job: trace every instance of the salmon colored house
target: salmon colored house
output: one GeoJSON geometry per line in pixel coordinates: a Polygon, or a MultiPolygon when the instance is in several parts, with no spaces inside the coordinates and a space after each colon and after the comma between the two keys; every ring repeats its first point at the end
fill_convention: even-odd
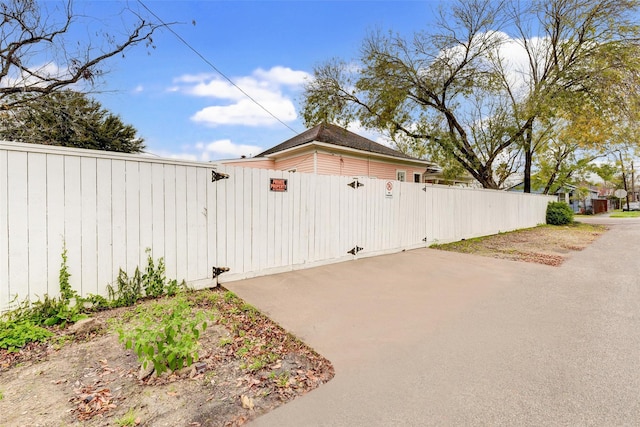
{"type": "Polygon", "coordinates": [[[413,182],[424,182],[428,172],[438,167],[430,162],[412,157],[363,137],[333,124],[323,123],[304,132],[251,158],[222,161],[227,165],[259,168],[326,175],[340,175],[365,177],[413,182]]]}

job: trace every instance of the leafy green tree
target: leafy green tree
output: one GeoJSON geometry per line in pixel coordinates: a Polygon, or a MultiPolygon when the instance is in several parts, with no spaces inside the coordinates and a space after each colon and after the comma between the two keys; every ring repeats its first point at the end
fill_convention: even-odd
{"type": "Polygon", "coordinates": [[[545,120],[558,116],[559,112],[576,111],[587,103],[598,107],[601,114],[616,115],[611,91],[624,92],[623,83],[629,70],[640,70],[637,41],[638,27],[632,19],[639,3],[633,0],[602,0],[587,2],[579,0],[517,1],[466,0],[447,5],[433,31],[416,34],[408,40],[394,34],[372,33],[363,43],[360,56],[355,63],[335,59],[315,68],[313,80],[306,85],[301,114],[308,126],[329,120],[344,125],[356,120],[366,127],[387,133],[395,140],[412,139],[415,145],[438,145],[438,151],[459,164],[486,188],[498,188],[518,164],[518,153],[524,157],[525,191],[529,191],[534,158],[547,141],[539,135],[545,120]],[[527,55],[524,67],[516,68],[509,54],[514,46],[527,55]]]}
{"type": "Polygon", "coordinates": [[[81,93],[66,90],[49,94],[35,99],[31,99],[29,103],[16,105],[10,110],[2,113],[3,120],[0,121],[0,139],[21,142],[121,152],[140,152],[144,147],[143,140],[136,136],[137,131],[133,126],[123,123],[121,119],[102,107],[99,102],[81,93]]]}

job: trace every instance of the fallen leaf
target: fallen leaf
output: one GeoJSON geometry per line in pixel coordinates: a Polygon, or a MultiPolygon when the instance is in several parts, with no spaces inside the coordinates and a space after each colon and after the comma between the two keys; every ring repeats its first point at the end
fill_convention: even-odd
{"type": "Polygon", "coordinates": [[[241,399],[242,407],[246,409],[253,410],[254,408],[254,401],[252,398],[245,395],[241,395],[241,399]]]}

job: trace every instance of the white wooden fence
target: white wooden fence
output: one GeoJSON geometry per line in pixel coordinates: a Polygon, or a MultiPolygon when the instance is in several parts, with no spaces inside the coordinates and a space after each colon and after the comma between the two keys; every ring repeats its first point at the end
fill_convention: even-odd
{"type": "Polygon", "coordinates": [[[198,163],[102,152],[3,142],[0,146],[0,311],[17,295],[19,300],[57,294],[62,249],[67,246],[71,285],[82,294],[106,294],[106,286],[114,281],[120,268],[130,273],[146,264],[145,248],[151,248],[154,258],[164,257],[168,277],[185,279],[196,287],[213,286],[212,267],[227,267],[231,270],[219,277],[220,282],[392,252],[537,225],[544,222],[546,206],[551,197],[495,191],[393,182],[391,192],[386,187],[388,181],[360,178],[325,176],[222,166],[211,163],[198,163]],[[285,192],[270,191],[271,178],[288,180],[285,192]],[[227,179],[212,181],[214,171],[228,175],[227,179]]]}

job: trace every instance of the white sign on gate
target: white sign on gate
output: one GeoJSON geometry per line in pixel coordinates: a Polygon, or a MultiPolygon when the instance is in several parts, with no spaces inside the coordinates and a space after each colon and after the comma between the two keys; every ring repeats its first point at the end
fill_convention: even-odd
{"type": "Polygon", "coordinates": [[[385,196],[388,198],[392,198],[393,196],[393,182],[391,181],[386,181],[385,186],[385,196]]]}

